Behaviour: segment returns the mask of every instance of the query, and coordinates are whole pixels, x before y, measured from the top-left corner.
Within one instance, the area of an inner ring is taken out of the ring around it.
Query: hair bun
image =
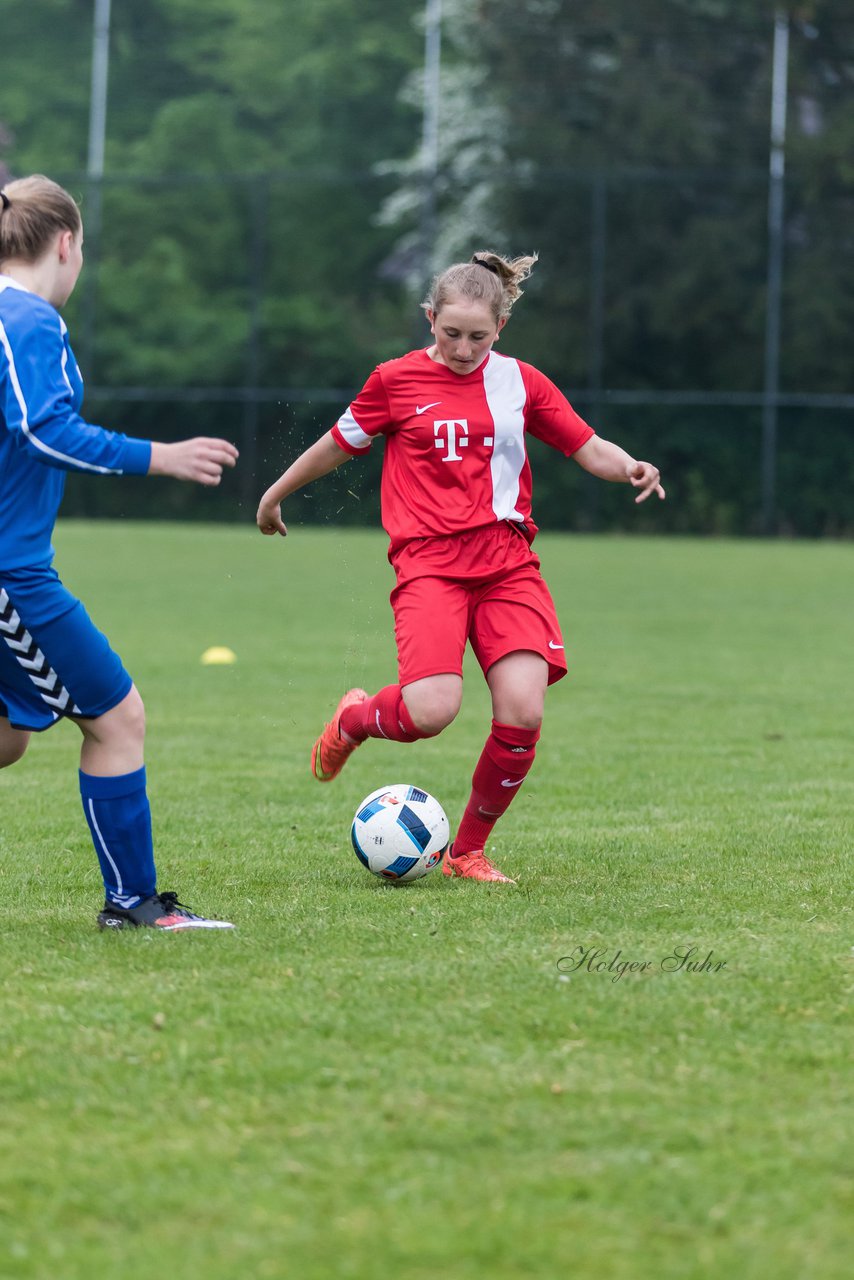
[[[473,255],[471,259],[471,264],[481,266],[497,276],[501,275],[499,268],[493,263],[488,262],[476,255]]]

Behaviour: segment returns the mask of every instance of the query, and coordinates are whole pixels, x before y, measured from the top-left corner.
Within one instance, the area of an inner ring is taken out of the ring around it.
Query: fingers
[[[203,485],[211,487],[219,485],[224,467],[234,468],[239,455],[238,451],[232,443],[224,439],[203,437],[197,437],[190,441],[191,451],[191,478]]]
[[[268,507],[262,503],[256,515],[256,523],[261,533],[268,537],[277,533],[284,537],[287,536],[287,529],[282,519],[280,508],[278,504],[273,507]]]
[[[665,491],[660,483],[660,474],[657,468],[647,462],[638,462],[628,477],[632,486],[641,490],[635,500],[636,504],[643,502],[654,492],[661,501],[665,499]]]
[[[230,441],[219,438],[198,437],[197,444],[208,451],[208,455],[216,459],[223,465],[234,467],[239,456],[239,451]]]
[[[636,504],[643,502],[654,492],[660,500],[665,500],[665,491],[660,484],[654,484],[642,491],[635,499]]]
[[[278,533],[283,537],[287,536],[287,530],[285,525],[281,519],[266,521],[259,519],[256,522],[260,532],[266,536],[272,536]]]
[[[196,482],[208,486],[219,485],[224,467],[234,467],[239,456],[237,448],[230,442],[221,438],[195,437],[171,443],[152,441],[149,474],[169,476],[182,481]]]

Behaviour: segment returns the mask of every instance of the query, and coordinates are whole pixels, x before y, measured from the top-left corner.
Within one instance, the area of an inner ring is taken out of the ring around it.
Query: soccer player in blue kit
[[[73,291],[82,266],[83,229],[79,209],[70,195],[47,177],[36,175],[8,183],[0,192],[0,769],[22,758],[32,733],[47,729],[63,716],[73,721],[82,732],[79,781],[83,807],[103,876],[106,898],[97,923],[107,929],[148,926],[170,931],[203,928],[232,928],[229,922],[204,919],[179,903],[174,892],[157,892],[151,821],[144,762],[144,709],[141,697],[117,655],[52,567],[52,532],[62,498],[66,470],[98,475],[161,475],[217,486],[224,466],[234,467],[238,452],[230,442],[205,436],[168,444],[133,438],[88,424],[79,414],[84,386],[59,311]]]

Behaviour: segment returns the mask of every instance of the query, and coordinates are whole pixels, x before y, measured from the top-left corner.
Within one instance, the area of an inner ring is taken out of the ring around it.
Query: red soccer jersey
[[[424,348],[379,365],[331,432],[338,445],[353,455],[366,453],[376,435],[386,436],[381,489],[382,522],[391,539],[391,553],[411,539],[452,534],[502,521],[531,522],[531,474],[525,444],[526,431],[569,456],[595,434],[551,381],[533,366],[491,352],[477,370],[462,376],[432,359]]]

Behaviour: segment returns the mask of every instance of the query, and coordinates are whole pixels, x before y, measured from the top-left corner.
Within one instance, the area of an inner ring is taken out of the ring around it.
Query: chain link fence
[[[819,203],[796,176],[789,180],[779,319],[780,390],[762,385],[767,318],[767,174],[758,171],[560,170],[516,179],[519,217],[508,252],[541,251],[541,258],[501,348],[543,368],[598,431],[660,465],[670,500],[636,510],[619,487],[598,484],[532,443],[536,515],[542,526],[580,530],[635,529],[728,535],[850,536],[854,525],[850,496],[854,459],[854,395],[849,378],[854,274],[850,191],[825,190]],[[83,198],[88,264],[68,312],[69,329],[87,385],[86,417],[132,434],[170,440],[197,433],[227,435],[242,449],[239,467],[214,494],[179,485],[99,484],[70,476],[65,513],[252,521],[259,494],[303,447],[331,426],[374,365],[430,339],[418,302],[399,277],[391,234],[374,216],[389,189],[389,178],[320,170],[260,175],[159,176],[105,179],[94,192],[83,175],[66,175],[64,183]],[[292,500],[291,520],[376,523],[379,449]],[[777,428],[768,449],[769,396]]]

